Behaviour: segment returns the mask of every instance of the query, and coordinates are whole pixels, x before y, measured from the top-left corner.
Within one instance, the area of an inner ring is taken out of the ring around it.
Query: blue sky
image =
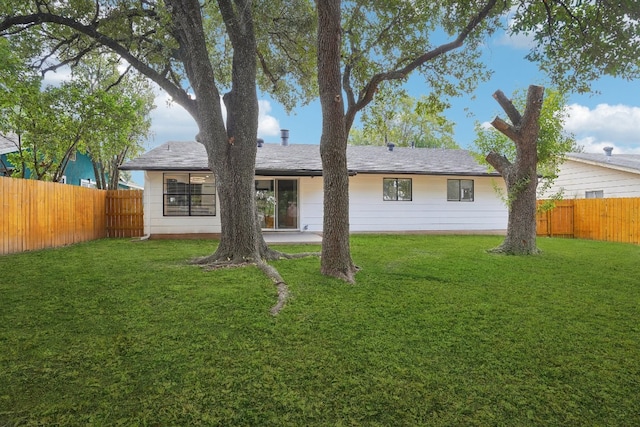
[[[593,83],[592,88],[599,93],[571,96],[569,100],[569,117],[565,128],[574,134],[586,152],[601,152],[604,146],[614,146],[614,153],[640,153],[640,82],[605,77]],[[490,122],[496,115],[505,116],[491,94],[500,88],[508,97],[515,91],[526,88],[531,84],[548,85],[544,74],[538,71],[537,65],[529,62],[524,57],[528,51],[528,40],[521,38],[497,35],[485,45],[484,59],[494,73],[490,80],[481,84],[474,93],[468,96],[451,100],[452,107],[445,112],[446,117],[455,123],[455,139],[462,148],[470,147],[475,137],[474,122]],[[321,136],[321,113],[318,101],[287,114],[282,107],[267,97],[260,99],[260,115],[259,136],[267,142],[280,142],[280,129],[290,129],[290,144],[318,144]],[[175,104],[167,107],[167,94],[160,93],[156,99],[157,108],[152,114],[152,137],[144,146],[149,149],[170,140],[193,140],[197,130],[195,123],[183,108]],[[407,84],[408,92],[415,97],[428,94],[428,88],[422,82],[420,76],[414,75]]]

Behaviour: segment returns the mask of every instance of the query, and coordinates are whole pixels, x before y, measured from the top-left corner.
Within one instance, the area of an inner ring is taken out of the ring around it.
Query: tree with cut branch
[[[514,142],[516,149],[515,158],[513,162],[501,153],[490,151],[485,160],[494,167],[503,177],[507,186],[509,215],[508,219],[507,234],[503,244],[494,251],[512,254],[535,254],[539,251],[536,244],[536,190],[538,182],[537,166],[538,162],[537,143],[540,129],[539,120],[543,104],[544,88],[540,86],[530,86],[528,91],[525,108],[522,115],[510,100],[506,97],[502,91],[496,91],[493,96],[502,108],[511,122],[510,124],[497,116],[490,124]]]
[[[550,188],[568,152],[579,151],[573,135],[563,129],[567,115],[565,95],[554,89],[547,90],[541,105],[537,102],[543,95],[544,89],[539,86],[531,86],[526,95],[518,93],[513,100],[509,99],[500,91],[495,92],[494,97],[506,113],[510,123],[496,117],[491,124],[493,128],[487,128],[477,125],[476,130],[478,134],[474,144],[479,157],[485,155],[484,159],[479,159],[494,167],[504,178],[507,188],[505,202],[509,209],[507,236],[503,244],[493,251],[514,254],[534,254],[539,253],[535,243],[536,227],[536,212],[541,208],[537,204],[537,196]],[[560,198],[562,194],[555,194],[552,198]],[[524,109],[524,114],[520,114],[518,109]]]

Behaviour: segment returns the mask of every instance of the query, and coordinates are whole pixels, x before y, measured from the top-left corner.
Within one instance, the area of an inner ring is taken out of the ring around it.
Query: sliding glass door
[[[280,230],[287,229],[294,230],[299,228],[298,209],[298,181],[290,179],[260,179],[255,181],[256,199],[259,220],[263,229],[270,230]]]

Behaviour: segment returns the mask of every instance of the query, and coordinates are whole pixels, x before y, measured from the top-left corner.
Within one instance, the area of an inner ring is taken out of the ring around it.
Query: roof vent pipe
[[[263,146],[264,142],[265,141],[261,138],[258,138],[257,141],[257,147],[259,148]]]
[[[285,129],[281,129],[281,145],[284,146],[288,146],[289,134],[289,130]]]
[[[396,145],[392,143],[388,143],[387,146],[388,147],[388,151],[393,151],[393,150],[395,146]]]
[[[604,147],[603,149],[605,152],[605,154],[607,157],[611,157],[612,153],[613,147],[607,146],[609,147]]]

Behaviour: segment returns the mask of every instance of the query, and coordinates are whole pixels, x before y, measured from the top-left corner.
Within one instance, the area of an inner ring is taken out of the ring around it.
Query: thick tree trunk
[[[256,42],[254,34],[250,1],[218,0],[220,10],[233,46],[232,77],[232,90],[224,98],[227,111],[227,121],[226,128],[223,121],[219,95],[207,51],[200,13],[200,6],[197,0],[170,1],[175,23],[179,24],[176,28],[184,56],[185,69],[196,96],[193,113],[198,124],[200,132],[197,139],[205,146],[208,156],[209,165],[216,178],[216,186],[220,203],[221,236],[219,245],[214,254],[200,261],[209,263],[214,262],[231,263],[256,262],[271,255],[263,239],[255,219],[254,181],[258,119],[258,104],[256,86]]]
[[[236,136],[234,144],[226,143],[226,147],[217,143],[213,150],[214,156],[209,155],[211,169],[216,171],[216,178],[218,195],[220,202],[220,219],[222,225],[220,243],[213,257],[217,260],[230,260],[234,262],[254,262],[261,258],[259,241],[261,237],[256,219],[254,172],[256,151],[252,140]]]
[[[513,163],[503,156],[493,152],[488,154],[486,159],[503,177],[507,186],[509,214],[507,229],[507,234],[503,243],[493,251],[517,255],[526,255],[539,253],[536,243],[536,192],[538,180],[537,173],[537,142],[540,128],[539,119],[542,107],[544,88],[539,86],[529,86],[526,107],[522,116],[501,91],[497,91],[494,96],[508,116],[512,123],[510,124],[497,117],[491,122],[494,127],[512,140],[516,146],[516,157]]]
[[[537,254],[539,251],[536,245],[536,214],[537,206],[536,201],[537,175],[535,166],[537,155],[536,144],[531,144],[519,153],[520,160],[501,168],[500,172],[505,180],[508,196],[508,219],[507,232],[504,242],[492,251],[517,255]],[[508,161],[503,157],[497,160],[495,152],[488,155],[487,160],[495,167],[500,164]]]
[[[317,0],[318,16],[318,79],[323,121],[320,148],[323,169],[324,203],[323,238],[321,258],[321,272],[326,275],[339,278],[353,283],[356,269],[351,258],[349,235],[349,180],[346,155],[347,139],[341,81],[340,61],[341,43],[341,29],[340,0]]]

